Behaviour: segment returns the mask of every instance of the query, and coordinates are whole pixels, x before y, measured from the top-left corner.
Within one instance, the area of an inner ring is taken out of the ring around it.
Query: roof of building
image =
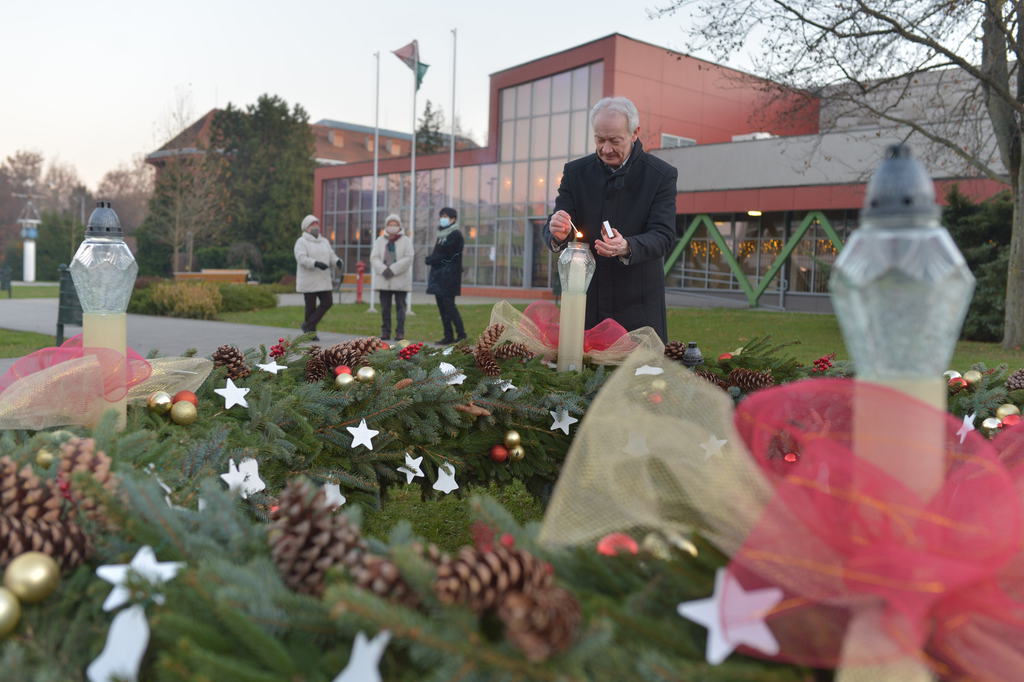
[[[321,119],[312,125],[323,126],[360,133],[373,134],[375,128],[367,126],[328,119]],[[389,129],[379,128],[379,135],[406,140],[411,140],[412,134]]]

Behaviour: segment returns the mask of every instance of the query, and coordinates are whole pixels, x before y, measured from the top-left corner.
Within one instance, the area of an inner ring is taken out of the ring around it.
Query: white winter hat
[[[305,217],[302,221],[301,226],[302,231],[307,231],[311,225],[315,223],[319,224],[319,219],[314,215],[310,214]]]

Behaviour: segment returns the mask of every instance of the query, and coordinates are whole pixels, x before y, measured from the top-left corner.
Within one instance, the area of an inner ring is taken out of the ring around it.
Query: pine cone
[[[581,620],[580,606],[574,596],[563,588],[553,586],[545,589],[523,592],[514,592],[507,595],[498,609],[498,614],[506,627],[506,637],[521,650],[531,662],[542,662],[552,655],[567,650],[572,643]]]
[[[321,358],[326,368],[327,373],[332,372],[336,367],[344,365],[354,369],[367,363],[363,357],[379,349],[381,340],[377,337],[367,337],[337,344],[321,352]]]
[[[10,560],[27,551],[39,551],[53,557],[65,571],[80,564],[87,558],[91,551],[90,543],[81,528],[72,522],[49,521],[38,519],[19,518],[6,514],[0,514],[0,565],[6,565]]]
[[[374,555],[364,554],[358,564],[349,569],[349,573],[356,585],[390,601],[411,607],[415,607],[419,602],[418,597],[401,575],[397,565],[388,559]]]
[[[494,348],[493,352],[496,359],[508,359],[515,358],[527,360],[534,356],[524,344],[516,342],[506,342]]]
[[[272,556],[286,584],[299,593],[318,595],[324,590],[324,577],[327,570],[340,563],[350,569],[359,564],[366,552],[366,545],[358,529],[344,517],[334,513],[328,505],[324,491],[307,482],[298,480],[289,483],[281,495],[269,534]]]
[[[729,384],[739,387],[744,393],[748,393],[772,386],[775,384],[771,369],[762,371],[752,370],[741,368],[736,368],[731,371],[728,377]]]
[[[110,472],[112,462],[105,452],[96,450],[94,439],[73,437],[61,444],[61,457],[59,465],[59,475],[70,484],[70,496],[79,511],[91,520],[102,522],[105,517],[101,505],[92,495],[94,491],[75,480],[82,471],[88,473],[94,481],[110,493],[116,488],[117,480]]]
[[[1020,390],[1024,389],[1024,369],[1018,369],[1009,376],[1005,384],[1006,390],[1011,391]]]
[[[475,611],[479,612],[495,607],[511,592],[530,592],[551,586],[551,573],[550,566],[524,551],[498,545],[486,552],[472,547],[464,547],[454,559],[442,560],[438,567],[434,588],[440,602],[448,604],[465,604]]]
[[[671,359],[681,362],[687,347],[687,343],[676,341],[672,341],[667,343],[664,350],[664,354]]]
[[[478,353],[485,351],[490,351],[497,342],[505,330],[505,326],[499,323],[496,323],[489,326],[483,331],[478,339],[476,349]]]
[[[6,456],[0,459],[0,513],[18,519],[54,522],[60,518],[61,498],[55,494],[51,485],[40,480],[28,463],[19,471],[16,463]],[[0,533],[0,543],[5,539]]]
[[[489,350],[478,350],[475,355],[476,363],[479,369],[485,374],[492,377],[500,376],[501,370],[494,357],[493,353]]]
[[[247,377],[251,374],[251,368],[247,365],[244,354],[236,347],[232,345],[222,345],[212,354],[212,359],[215,367],[227,367],[227,377],[235,380]]]
[[[329,370],[322,357],[322,350],[317,346],[312,346],[307,353],[307,362],[305,370],[305,378],[307,382],[312,383],[322,381],[328,374]]]
[[[710,371],[705,369],[693,369],[694,374],[724,390],[728,388],[728,382],[724,381],[722,378]]]

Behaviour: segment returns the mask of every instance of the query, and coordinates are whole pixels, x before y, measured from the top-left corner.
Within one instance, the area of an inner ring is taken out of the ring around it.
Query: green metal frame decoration
[[[701,214],[694,217],[684,234],[666,260],[663,273],[667,276],[687,247],[699,228],[705,226],[710,237],[718,247],[741,289],[746,296],[751,307],[755,307],[773,279],[812,225],[817,221],[838,252],[842,250],[843,243],[824,214],[819,211],[810,211],[805,216],[768,269],[762,276],[759,284],[755,287],[746,276],[732,251],[708,214]]]

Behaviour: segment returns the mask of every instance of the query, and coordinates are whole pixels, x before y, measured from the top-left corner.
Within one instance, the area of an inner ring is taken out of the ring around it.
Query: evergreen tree
[[[429,154],[438,152],[445,148],[445,136],[443,130],[445,124],[443,110],[439,107],[435,108],[428,98],[417,129],[417,154]]]
[[[948,205],[944,210],[943,220],[964,256],[977,281],[975,292],[962,330],[962,338],[977,341],[998,341],[1003,337],[1009,249],[1012,231],[1013,205],[1009,193],[1003,192],[976,205],[955,186],[947,196]]]
[[[290,109],[284,100],[277,96],[261,95],[255,105],[249,105],[243,110],[230,105],[215,116],[212,126],[211,147],[221,153],[226,161],[220,168],[219,177],[228,195],[224,222],[229,241],[253,244],[262,254],[261,280],[274,281],[294,270],[292,251],[302,218],[309,213],[314,170],[313,143],[306,112],[298,103]]]
[[[37,243],[36,266],[37,279],[45,281],[57,281],[59,272],[58,268],[60,264],[69,264],[84,236],[84,227],[71,212],[44,211],[41,218]]]

